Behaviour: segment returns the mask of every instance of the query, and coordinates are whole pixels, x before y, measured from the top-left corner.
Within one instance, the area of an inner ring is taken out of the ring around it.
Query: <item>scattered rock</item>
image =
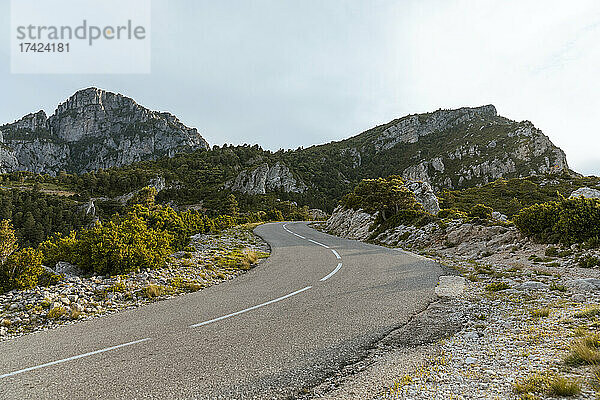
[[[60,275],[69,276],[79,276],[83,275],[83,271],[82,271],[76,266],[67,262],[62,261],[58,261],[54,269],[54,272]]]
[[[575,279],[566,281],[565,284],[569,289],[575,292],[581,292],[594,291],[600,289],[600,279],[588,278],[583,278],[581,279]]]
[[[570,197],[575,198],[583,196],[585,198],[600,198],[600,190],[594,189],[587,187],[581,187],[583,188],[579,188],[571,193]]]
[[[520,290],[546,290],[548,289],[548,285],[538,281],[527,281],[515,286],[515,289]]]
[[[460,276],[439,276],[439,282],[435,289],[435,294],[439,297],[456,297],[460,295],[464,292],[468,285],[467,281],[464,277]]]
[[[582,303],[586,302],[586,297],[582,294],[574,294],[571,298],[571,299],[573,302]]]

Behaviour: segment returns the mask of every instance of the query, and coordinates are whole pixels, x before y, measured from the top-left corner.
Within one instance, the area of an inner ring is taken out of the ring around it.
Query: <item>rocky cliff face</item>
[[[199,149],[207,149],[208,145],[196,129],[185,126],[174,116],[168,113],[147,110],[128,97],[95,88],[89,88],[77,92],[63,103],[59,105],[54,114],[49,117],[42,111],[28,115],[13,123],[0,126],[0,170],[4,172],[23,170],[41,173],[57,174],[61,169],[70,172],[81,172],[123,165],[142,160],[154,159],[163,156],[172,156],[177,153]]]
[[[264,194],[271,191],[280,191],[298,193],[302,193],[308,188],[303,182],[296,180],[286,165],[278,162],[271,166],[267,163],[262,164],[256,168],[240,172],[234,179],[225,183],[225,187],[232,190],[243,192],[249,194]]]
[[[566,156],[563,151],[529,121],[516,122],[497,115],[494,105],[487,105],[482,107],[441,110],[426,114],[410,115],[372,129],[352,138],[337,143],[342,160],[351,169],[369,170],[370,177],[398,174],[407,179],[430,183],[436,192],[442,189],[455,189],[485,184],[499,178],[509,178],[540,174],[569,172]],[[346,175],[353,173],[349,170]]]

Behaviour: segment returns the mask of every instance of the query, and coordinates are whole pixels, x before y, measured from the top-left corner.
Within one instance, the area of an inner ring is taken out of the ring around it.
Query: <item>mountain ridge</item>
[[[251,197],[272,194],[277,198],[331,211],[339,199],[363,179],[399,175],[408,180],[427,182],[437,192],[483,185],[501,178],[518,178],[532,175],[571,174],[564,152],[529,121],[514,121],[499,115],[494,105],[437,110],[427,113],[406,115],[342,140],[295,150],[265,151],[257,145],[210,147],[195,129],[186,127],[172,114],[148,110],[125,96],[92,87],[77,92],[58,106],[54,114],[49,117],[42,111],[30,114],[13,123],[1,126],[0,164],[6,172],[26,166],[25,170],[55,175],[62,170],[83,174],[82,178],[91,182],[85,189],[92,193],[98,192],[95,182],[99,175],[93,171],[110,169],[115,177],[121,177],[103,190],[117,196],[138,188],[157,176],[166,177],[168,189],[161,195],[164,201],[188,204],[217,200],[222,192],[233,192]]]
[[[173,156],[175,153],[208,148],[208,144],[198,132],[196,128],[188,128],[170,113],[149,110],[126,96],[96,88],[90,87],[78,91],[57,106],[53,114],[48,117],[43,110],[28,114],[14,122],[0,126],[2,147],[5,154],[0,153],[0,169],[4,172],[23,170],[39,173],[57,174],[61,170],[78,173],[128,164],[137,161],[157,158],[161,156]]]

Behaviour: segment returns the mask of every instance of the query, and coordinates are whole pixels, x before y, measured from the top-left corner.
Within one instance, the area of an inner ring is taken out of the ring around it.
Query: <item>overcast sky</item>
[[[9,1],[0,0],[0,123],[10,122],[40,108],[51,114],[57,105],[81,87],[95,86],[124,94],[152,109],[173,112],[187,125],[196,127],[210,143],[258,143],[267,149],[296,148],[345,138],[405,114],[493,103],[501,115],[517,120],[530,120],[566,152],[570,167],[582,173],[600,175],[600,141],[597,128],[600,111],[600,1],[377,1],[373,0],[285,1],[242,1],[152,0],[152,74],[142,75],[10,75],[9,44]]]

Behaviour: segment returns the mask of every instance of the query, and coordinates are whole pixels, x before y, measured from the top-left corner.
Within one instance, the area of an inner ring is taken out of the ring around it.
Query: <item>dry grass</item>
[[[49,311],[48,310],[47,317],[49,319],[58,319],[67,314],[67,310],[64,307],[60,306],[54,308]]]
[[[530,375],[527,377],[516,382],[513,387],[515,392],[521,395],[520,399],[531,399],[536,398],[533,394],[543,394],[551,396],[555,396],[568,397],[578,395],[581,391],[580,385],[578,381],[550,373],[536,373]]]
[[[590,319],[595,317],[600,316],[600,306],[593,306],[578,312],[573,315],[577,318],[583,318]]]
[[[542,308],[531,310],[531,315],[534,317],[539,318],[544,317],[548,317],[550,313],[550,308],[546,307],[545,307],[543,308]]]
[[[163,290],[162,286],[152,284],[148,284],[143,290],[143,292],[144,296],[150,299],[158,297],[162,294]]]
[[[565,359],[565,363],[569,365],[595,365],[600,364],[600,334],[589,334],[580,339],[574,340],[570,347],[569,353]]]

